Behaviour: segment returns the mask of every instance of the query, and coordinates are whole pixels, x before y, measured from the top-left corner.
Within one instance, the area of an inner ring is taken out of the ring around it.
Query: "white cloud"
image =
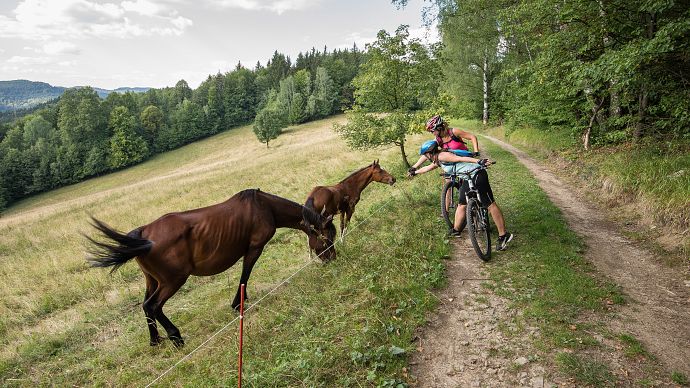
[[[167,7],[158,3],[152,1],[146,0],[137,0],[133,1],[125,1],[120,4],[124,10],[137,13],[141,15],[150,16],[163,16],[167,11]]]
[[[287,11],[302,10],[313,6],[319,3],[322,0],[208,0],[210,4],[226,8],[237,8],[254,11],[269,11],[281,14]]]
[[[77,65],[77,62],[75,61],[62,61],[57,63],[58,66],[67,67],[72,67]]]
[[[80,49],[74,44],[70,42],[60,41],[55,41],[47,43],[43,47],[43,52],[46,54],[52,55],[71,54],[75,55],[80,53]]]
[[[343,43],[335,47],[341,49],[351,49],[355,43],[359,49],[363,50],[366,44],[374,42],[376,39],[376,32],[366,31],[368,32],[354,32],[349,34],[343,39]]]
[[[9,59],[5,62],[12,64],[23,65],[44,65],[50,63],[51,59],[47,57],[34,57],[18,56],[14,56]]]
[[[193,24],[191,20],[180,15],[176,10],[170,9],[158,0],[141,0],[99,3],[94,0],[22,0],[13,11],[14,17],[0,16],[0,38],[22,38],[40,40],[48,40],[58,38],[107,37],[124,38],[155,35],[180,35]]]

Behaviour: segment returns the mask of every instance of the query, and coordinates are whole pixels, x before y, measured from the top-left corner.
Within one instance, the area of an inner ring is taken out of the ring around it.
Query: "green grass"
[[[689,386],[690,382],[686,376],[682,373],[678,372],[673,372],[671,376],[671,380],[675,383],[681,386]]]
[[[648,352],[644,347],[641,342],[631,335],[629,334],[620,334],[619,337],[620,341],[625,345],[624,353],[625,355],[632,358],[639,357],[646,357],[648,358],[652,356]]]
[[[604,363],[594,360],[590,360],[580,356],[568,353],[559,353],[556,359],[559,368],[568,375],[573,376],[578,383],[582,385],[598,387],[615,386],[614,382],[614,378]]]
[[[606,300],[621,303],[623,299],[618,289],[611,284],[595,279],[593,268],[582,256],[582,242],[567,226],[561,213],[548,199],[529,172],[511,155],[491,143],[486,142],[483,146],[497,163],[489,172],[497,202],[504,212],[507,229],[516,235],[508,251],[497,253],[492,261],[491,274],[495,282],[495,291],[511,300],[516,308],[524,312],[523,316],[541,325],[548,346],[578,348],[593,342],[585,330],[572,330],[571,326],[578,324],[578,319],[584,314],[606,312]]]
[[[93,234],[87,223],[89,213],[124,231],[151,221],[168,212],[194,208],[222,201],[244,188],[255,187],[301,202],[316,184],[332,184],[375,159],[401,180],[396,187],[374,183],[364,192],[345,243],[337,247],[339,259],[326,265],[313,262],[248,313],[245,328],[245,379],[247,386],[341,386],[365,384],[384,386],[402,385],[414,330],[424,322],[425,313],[438,303],[429,291],[445,282],[443,261],[449,254],[440,221],[436,219],[437,182],[422,180],[406,181],[396,149],[353,153],[329,130],[338,117],[292,128],[271,144],[269,151],[255,139],[249,127],[232,130],[156,158],[136,167],[28,199],[8,210],[0,221],[0,342],[0,386],[71,385],[145,385],[237,316],[229,307],[239,279],[239,266],[214,277],[193,278],[165,305],[166,312],[186,338],[187,346],[179,351],[168,342],[151,349],[140,303],[144,289],[143,277],[135,264],[128,264],[115,273],[88,268],[84,261],[85,242],[80,233]],[[159,381],[160,385],[211,386],[236,384],[237,327],[235,323]],[[308,262],[305,235],[293,230],[279,230],[256,265],[247,287],[252,304]]]
[[[674,242],[665,243],[666,250],[679,252],[680,256],[687,258],[690,251],[690,236],[682,233],[690,226],[690,172],[690,146],[688,142],[667,143],[650,141],[598,147],[585,152],[572,133],[564,130],[544,131],[525,127],[508,129],[500,127],[488,129],[488,133],[493,136],[507,140],[512,144],[528,151],[531,155],[544,158],[556,155],[568,165],[567,171],[585,186],[595,190],[611,205],[628,206],[637,217],[661,226],[666,230],[669,226],[678,231]],[[666,237],[667,232],[658,232],[659,237]]]

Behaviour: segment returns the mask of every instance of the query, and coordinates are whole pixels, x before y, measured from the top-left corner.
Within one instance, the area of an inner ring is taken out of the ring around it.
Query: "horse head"
[[[373,162],[371,166],[372,172],[372,180],[377,182],[386,183],[392,186],[396,181],[394,177],[379,165],[379,161],[378,159]]]
[[[321,216],[319,222],[309,225],[309,243],[310,249],[313,249],[322,261],[327,262],[336,258],[336,251],[334,246],[336,235],[336,229],[333,223],[333,216],[331,215],[327,217]]]

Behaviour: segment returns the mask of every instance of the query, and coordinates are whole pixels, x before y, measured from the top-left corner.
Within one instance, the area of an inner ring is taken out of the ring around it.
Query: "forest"
[[[427,22],[438,21],[444,47],[441,54],[447,92],[453,97],[455,112],[460,116],[481,118],[485,125],[489,122],[532,126],[545,131],[566,127],[586,150],[594,145],[611,144],[629,141],[687,139],[690,133],[690,8],[687,1],[648,0],[642,1],[601,0],[556,2],[539,0],[513,1],[470,0],[466,1],[428,0]],[[407,0],[392,0],[395,5],[406,6]]]
[[[238,64],[235,69],[224,74],[211,75],[194,90],[182,79],[173,87],[149,90],[144,93],[111,93],[103,100],[92,87],[68,89],[56,102],[43,105],[16,120],[0,124],[0,210],[25,197],[130,166],[158,154],[237,126],[247,124],[277,112],[282,127],[328,116],[351,107],[353,99],[352,81],[366,55],[356,45],[352,49],[319,51],[315,49],[299,54],[293,63],[289,57],[276,51],[264,67],[258,62],[252,70]]]
[[[556,2],[545,1],[427,0],[426,23],[438,25],[442,42],[428,46],[411,37],[406,25],[391,33],[380,31],[376,40],[364,49],[301,52],[294,61],[277,51],[264,67],[258,62],[252,70],[240,65],[228,73],[212,75],[193,91],[183,79],[172,87],[141,93],[112,93],[102,101],[92,88],[70,89],[56,102],[0,127],[0,209],[27,196],[129,166],[152,156],[242,124],[254,123],[255,135],[268,146],[284,127],[346,111],[349,123],[335,128],[352,148],[399,146],[404,165],[408,163],[404,138],[420,129],[423,118],[438,113],[516,128],[529,127],[545,133],[563,131],[582,149],[626,143],[659,148],[660,153],[686,148],[690,140],[690,8],[687,3],[662,0],[630,1],[611,0]],[[408,0],[392,0],[393,5],[404,7]]]

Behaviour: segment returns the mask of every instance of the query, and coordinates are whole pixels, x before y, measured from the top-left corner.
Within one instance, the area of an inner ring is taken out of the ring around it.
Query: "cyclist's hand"
[[[414,177],[416,174],[416,169],[415,167],[411,167],[408,171],[407,176],[410,177]]]
[[[480,166],[487,167],[495,163],[495,162],[488,159],[481,159],[478,163]]]

